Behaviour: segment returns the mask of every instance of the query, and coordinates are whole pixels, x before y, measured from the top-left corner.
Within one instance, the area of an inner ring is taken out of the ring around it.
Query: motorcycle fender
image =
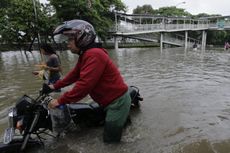
[[[14,128],[10,127],[12,128],[9,128],[5,129],[4,138],[3,143],[5,144],[9,144],[13,139],[15,133],[13,132],[15,131]]]

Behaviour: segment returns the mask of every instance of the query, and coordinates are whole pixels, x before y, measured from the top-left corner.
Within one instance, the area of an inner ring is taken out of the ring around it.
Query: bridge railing
[[[208,18],[193,19],[189,17],[168,17],[158,16],[135,14],[126,14],[118,13],[115,18],[116,20],[116,25],[114,29],[113,27],[113,32],[118,33],[133,33],[138,32],[136,33],[145,32],[153,32],[174,31],[195,30],[203,30],[212,28],[219,29],[217,28],[222,28],[222,29],[226,27],[230,28],[230,20],[221,17],[222,20],[217,20],[220,18],[216,17],[214,17],[210,19]],[[220,25],[224,26],[225,27],[220,27]]]
[[[223,16],[218,17],[206,18],[195,19],[184,17],[160,17],[148,15],[134,15],[120,14],[120,17],[114,17],[118,20],[116,20],[116,24],[111,32],[115,33],[115,35],[122,35],[128,37],[139,38],[140,40],[144,40],[148,41],[153,40],[157,40],[157,38],[156,38],[151,35],[150,34],[154,33],[165,32],[171,32],[193,30],[219,30],[230,29],[230,16],[221,17]],[[171,39],[170,36],[168,38],[164,38],[165,41],[175,42],[173,43],[177,44],[182,44],[183,46],[185,38],[182,39],[173,37]],[[195,43],[200,44],[200,40],[192,39],[188,38],[188,44],[186,45],[191,45]],[[147,36],[149,34],[149,38]],[[158,40],[160,39],[159,37]]]
[[[136,24],[130,25],[131,24],[127,25],[118,25],[117,28],[117,32],[126,33],[132,33],[144,31],[154,32],[165,31],[178,31],[189,30],[193,30],[208,29],[209,27],[209,25],[207,24]]]
[[[117,32],[121,32],[125,33],[126,32],[145,31],[149,31],[162,30],[164,29],[164,25],[160,24],[141,24],[143,25],[138,24],[135,24],[131,25],[118,25],[117,28]]]
[[[218,23],[210,23],[208,28],[211,29],[229,29],[230,27],[230,23],[226,23],[220,26]]]

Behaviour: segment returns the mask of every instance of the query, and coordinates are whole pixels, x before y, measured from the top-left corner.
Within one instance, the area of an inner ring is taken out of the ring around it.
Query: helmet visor
[[[58,34],[54,36],[54,39],[56,43],[69,43],[67,42],[74,39],[73,35],[59,34]]]

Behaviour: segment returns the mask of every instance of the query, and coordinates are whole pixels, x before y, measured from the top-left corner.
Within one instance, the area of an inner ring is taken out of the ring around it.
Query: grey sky
[[[141,6],[145,4],[150,4],[153,8],[154,9],[158,9],[159,7],[172,6],[176,6],[180,8],[183,8],[190,13],[194,15],[196,15],[200,13],[217,14],[226,15],[230,15],[230,0],[122,0],[123,3],[125,3],[129,10],[128,13],[131,14],[133,9],[137,7],[138,5]],[[40,2],[44,2],[47,0],[40,0]],[[181,2],[185,2],[184,4]]]
[[[176,6],[180,8],[183,8],[190,13],[194,15],[196,15],[200,13],[217,14],[226,15],[230,15],[230,0],[123,0],[121,1],[127,5],[129,10],[128,13],[132,13],[132,10],[138,6],[138,5],[141,6],[145,4],[150,4],[153,8],[154,9],[158,9],[159,7],[172,6]],[[185,2],[184,4],[181,2]]]

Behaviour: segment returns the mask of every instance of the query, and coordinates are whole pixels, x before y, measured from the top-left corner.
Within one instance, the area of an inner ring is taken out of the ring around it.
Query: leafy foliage
[[[80,19],[85,20],[89,22],[94,26],[99,37],[103,40],[105,40],[108,34],[109,29],[113,26],[114,22],[115,15],[115,11],[121,12],[126,12],[127,8],[124,3],[120,0],[47,0],[51,3],[47,4],[40,4],[38,0],[34,0],[36,8],[36,17],[34,10],[33,0],[0,0],[0,43],[13,44],[18,44],[20,47],[22,44],[29,43],[39,34],[42,41],[49,42],[47,41],[52,41],[52,33],[55,27],[62,22],[68,20],[76,19]],[[133,13],[138,14],[144,14],[162,16],[173,16],[182,17],[187,16],[194,18],[217,16],[221,15],[210,15],[203,13],[196,15],[192,15],[183,9],[175,6],[168,7],[164,7],[157,9],[153,9],[151,5],[146,4],[142,6],[137,6],[137,8],[133,10]],[[230,33],[226,31],[220,31],[210,32],[209,30],[207,41],[214,44],[220,44],[225,41],[230,39]],[[200,32],[190,32],[194,37],[199,37]],[[146,19],[141,22],[153,22]]]
[[[49,0],[51,5],[53,5],[56,11],[57,17],[60,21],[65,21],[75,19],[81,19],[90,22],[95,28],[99,37],[103,39],[104,40],[108,34],[107,33],[113,24],[114,20],[114,11],[126,11],[126,7],[125,6],[121,1],[122,0],[64,0],[66,1],[60,0]]]
[[[152,15],[156,14],[156,10],[153,9],[151,5],[146,5],[148,4],[141,6],[136,6],[138,7],[133,10],[133,14],[148,14]]]
[[[158,9],[156,9],[154,10],[151,5],[144,5],[142,6],[138,6],[133,10],[133,14],[147,14],[151,15],[166,16],[170,17],[171,16],[175,16],[173,17],[177,16],[179,17],[186,16],[192,16],[191,14],[186,11],[185,10],[185,9],[175,7],[177,6],[166,7],[162,7]]]
[[[37,3],[35,3],[37,8],[36,10],[37,16],[35,16],[34,8],[32,0],[10,0],[6,2],[7,7],[4,7],[0,8],[0,13],[5,15],[1,15],[0,20],[0,26],[1,30],[0,33],[1,37],[0,42],[3,43],[12,44],[16,43],[20,46],[21,45],[29,42],[32,41],[35,36],[39,33],[46,37],[47,38],[50,33],[51,32],[49,32],[52,26],[55,22],[55,18],[53,18],[50,14],[50,6],[45,6],[35,1]]]
[[[188,17],[192,15],[186,11],[185,10],[185,9],[174,7],[176,6],[172,6],[170,7],[162,7],[157,10],[157,12],[159,15],[166,16],[176,16],[180,17],[184,16]]]

